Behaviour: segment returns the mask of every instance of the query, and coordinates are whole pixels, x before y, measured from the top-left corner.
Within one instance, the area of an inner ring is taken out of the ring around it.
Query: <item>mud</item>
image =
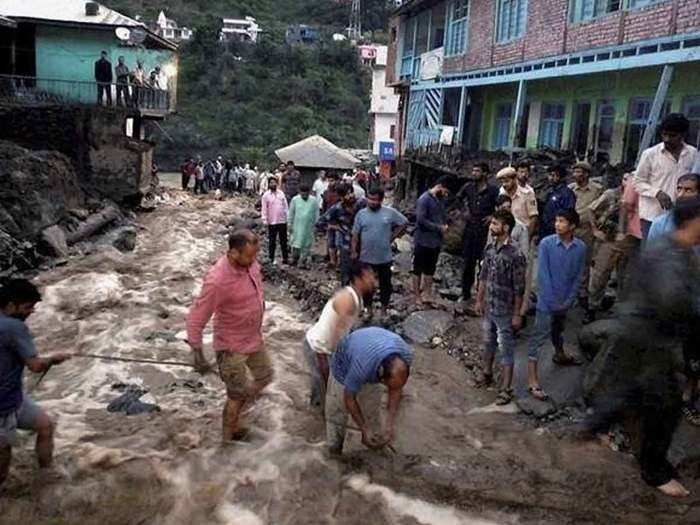
[[[215,375],[201,377],[187,368],[75,359],[52,370],[35,390],[36,377],[28,378],[28,390],[57,419],[56,460],[53,474],[37,473],[29,435],[16,450],[11,476],[0,497],[1,523],[200,524],[364,524],[431,525],[515,523],[699,523],[697,462],[681,465],[688,487],[697,495],[681,502],[667,500],[641,482],[634,459],[535,425],[508,411],[492,409],[494,393],[471,389],[465,370],[441,349],[416,348],[416,358],[399,417],[396,455],[365,450],[355,432],[350,432],[344,459],[332,462],[324,454],[323,422],[307,405],[307,378],[299,344],[311,320],[282,286],[268,284],[264,331],[275,362],[276,380],[246,415],[246,422],[253,430],[249,441],[225,446],[219,442],[223,386]],[[29,322],[40,348],[160,360],[188,360],[183,328],[185,314],[206,270],[225,247],[226,226],[248,203],[234,199],[224,203],[177,194],[168,203],[140,219],[142,228],[134,252],[122,253],[107,245],[86,258],[39,275],[45,298]],[[108,413],[104,407],[116,396],[112,384],[130,384],[150,391],[142,400],[160,405],[162,412],[132,415]]]

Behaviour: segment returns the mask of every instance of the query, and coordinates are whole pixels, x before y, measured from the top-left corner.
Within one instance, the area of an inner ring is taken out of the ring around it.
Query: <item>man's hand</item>
[[[60,364],[72,358],[71,353],[61,352],[51,355],[48,359],[49,366]]]
[[[512,328],[516,331],[517,331],[521,329],[523,324],[523,320],[522,316],[518,314],[514,314],[512,320]]]
[[[369,430],[365,429],[362,432],[362,444],[371,449],[377,449],[381,448],[386,445],[383,438],[379,436],[372,434]]]
[[[660,190],[656,195],[656,198],[664,210],[670,210],[673,206],[673,202],[670,196]]]
[[[203,375],[207,373],[211,370],[211,365],[207,361],[203,354],[203,350],[201,347],[197,348],[193,347],[193,363],[195,370],[199,373]]]
[[[449,229],[449,227],[446,223],[445,225],[442,225],[441,228],[442,233],[447,233]]]

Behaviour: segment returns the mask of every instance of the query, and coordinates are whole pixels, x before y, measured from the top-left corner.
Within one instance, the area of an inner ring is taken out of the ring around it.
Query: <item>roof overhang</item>
[[[437,80],[429,81],[413,81],[410,87],[411,91],[440,88],[482,86],[534,80],[541,80],[553,78],[619,71],[672,64],[700,61],[700,33],[689,34],[644,41],[618,46],[593,49],[582,52],[544,58],[537,61],[506,65],[495,68],[467,71],[462,73],[445,76]]]
[[[392,13],[392,16],[409,16],[424,11],[429,8],[444,1],[445,0],[410,0],[405,2]]]
[[[16,28],[17,27],[17,23],[13,20],[9,18],[0,15],[0,27],[12,28]]]

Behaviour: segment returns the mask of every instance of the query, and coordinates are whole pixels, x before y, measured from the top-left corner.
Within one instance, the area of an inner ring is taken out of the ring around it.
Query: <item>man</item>
[[[223,157],[219,155],[216,160],[214,164],[214,184],[216,189],[222,189],[222,180],[224,172],[224,164]]]
[[[194,159],[189,158],[180,166],[181,172],[181,177],[182,187],[183,191],[187,191],[191,178],[194,174],[195,166]]]
[[[340,182],[334,173],[329,176],[329,184],[323,195],[323,203],[322,210],[325,214],[335,205],[342,200],[339,190],[340,187],[346,188],[346,186]],[[337,267],[339,262],[338,260],[339,250],[336,240],[337,230],[333,228],[328,228],[327,233],[327,255],[330,267],[333,268]]]
[[[205,277],[200,294],[192,306],[187,317],[187,337],[194,354],[194,365],[201,372],[209,368],[202,349],[202,333],[213,314],[214,318],[213,345],[221,379],[226,386],[227,399],[223,412],[223,442],[243,439],[248,432],[239,424],[239,417],[245,404],[251,402],[273,380],[273,369],[271,360],[264,346],[262,324],[265,305],[264,301],[262,275],[256,259],[259,251],[259,241],[256,235],[248,230],[236,230],[230,236],[228,242],[229,251],[219,259]],[[253,383],[248,382],[247,374],[252,375]]]
[[[528,257],[529,243],[528,227],[527,226],[514,217],[515,223],[513,227],[509,231],[509,243],[516,247],[527,261]],[[497,199],[496,204],[496,211],[506,211],[512,214],[512,203],[510,197],[505,194],[500,194]],[[487,241],[487,245],[495,241],[494,236],[490,229]]]
[[[676,376],[681,364],[676,352],[682,341],[697,331],[700,321],[698,302],[700,291],[700,268],[694,248],[700,244],[700,196],[677,202],[673,218],[677,230],[644,249],[632,273],[625,301],[620,306],[615,328],[610,330],[604,346],[595,357],[596,361],[586,378],[593,412],[586,425],[592,436],[607,432],[611,424],[625,415],[635,416],[640,423],[640,439],[639,459],[643,481],[669,496],[682,497],[690,494],[680,482],[678,474],[667,458],[668,449],[681,416],[682,398]]]
[[[147,75],[143,65],[143,60],[137,60],[137,67],[132,71],[131,78],[133,86],[132,101],[135,107],[141,107],[144,101],[144,93],[147,86]]]
[[[688,132],[690,124],[686,117],[679,113],[671,113],[664,118],[659,126],[662,142],[645,150],[641,155],[635,178],[635,186],[640,196],[640,216],[643,238],[647,238],[652,221],[664,212],[671,209],[675,200],[675,191],[678,178],[683,174],[690,173],[697,157],[697,149],[684,142],[684,137]]]
[[[130,101],[129,86],[129,78],[130,74],[129,69],[125,64],[125,58],[122,56],[118,56],[118,64],[115,69],[116,79],[116,95],[117,105],[124,107],[125,105],[127,107],[131,105]]]
[[[493,365],[496,349],[500,352],[502,371],[502,380],[496,404],[503,405],[510,403],[513,397],[512,387],[515,343],[514,333],[522,327],[523,318],[521,311],[525,289],[526,259],[518,247],[511,243],[510,234],[516,224],[515,219],[509,211],[501,209],[496,211],[491,219],[490,232],[492,238],[485,250],[483,262],[479,278],[479,285],[476,306],[477,313],[483,316],[483,377],[480,384],[488,387],[493,381]]]
[[[651,243],[657,241],[665,235],[671,234],[676,228],[673,218],[673,210],[662,213],[653,220],[648,232],[647,241]],[[676,187],[675,195],[676,201],[693,198],[699,194],[700,190],[700,174],[690,173],[679,177]]]
[[[574,235],[586,244],[587,256],[582,285],[579,291],[579,301],[584,310],[589,311],[588,286],[590,279],[590,270],[595,250],[595,240],[591,223],[591,214],[588,207],[603,194],[603,188],[599,183],[589,181],[592,166],[584,161],[574,163],[573,170],[574,182],[569,185],[575,196],[575,209],[579,216],[581,222]]]
[[[448,229],[446,211],[444,205],[444,200],[449,192],[450,177],[442,176],[436,181],[434,185],[419,198],[416,205],[416,228],[414,234],[413,287],[416,304],[421,305],[424,301],[432,303],[433,280],[444,236]]]
[[[51,467],[54,445],[53,441],[54,425],[49,415],[24,393],[22,379],[25,366],[34,373],[45,373],[54,365],[66,361],[70,356],[64,353],[57,353],[51,356],[39,357],[31,334],[25,322],[41,299],[40,293],[32,283],[23,279],[15,279],[7,282],[0,290],[0,488],[8,476],[12,453],[12,447],[16,445],[16,429],[33,431],[37,434],[35,450],[40,468],[45,469]]]
[[[318,202],[319,208],[321,208],[323,204],[323,195],[327,188],[328,188],[329,182],[326,177],[326,173],[325,170],[319,170],[317,179],[314,182],[311,190],[311,194]]]
[[[339,341],[357,324],[360,315],[364,309],[363,297],[372,293],[376,287],[376,277],[371,267],[355,261],[350,267],[350,284],[335,293],[331,299],[326,303],[318,320],[307,332],[304,340],[303,347],[311,372],[310,381],[311,388],[310,405],[325,407],[325,395],[329,374],[329,356],[333,354]]]
[[[358,212],[366,206],[366,199],[358,201],[349,186],[341,184],[336,189],[337,194],[341,198],[340,202],[333,205],[324,216],[324,222],[327,223],[329,232],[333,230],[334,245],[337,251],[337,256],[339,260],[340,278],[342,286],[346,286],[350,284],[350,269],[352,261],[352,230],[355,218]]]
[[[531,167],[529,163],[525,161],[521,161],[516,165],[517,171],[517,178],[518,186],[524,190],[528,193],[532,193],[534,195],[534,190],[529,183],[530,178],[531,174]]]
[[[369,448],[380,448],[393,442],[395,437],[395,422],[403,390],[409,376],[413,355],[412,350],[401,337],[387,330],[375,326],[358,330],[342,339],[331,359],[331,367],[325,408],[327,441],[331,455],[338,455],[342,453],[347,426],[348,412],[362,433],[362,443]],[[363,385],[382,383],[388,388],[387,416],[384,431],[379,435],[372,435],[357,398]]]
[[[207,194],[206,183],[203,164],[200,158],[196,164],[194,169],[195,179],[194,194]]]
[[[281,245],[283,264],[288,264],[287,226],[288,212],[288,204],[284,193],[277,188],[277,179],[273,177],[268,180],[268,189],[263,195],[261,199],[261,213],[263,224],[267,225],[268,229],[269,259],[272,264],[276,264],[275,259],[276,246],[278,237]]]
[[[302,183],[300,187],[300,193],[292,199],[289,209],[288,225],[291,237],[292,257],[292,265],[298,264],[300,268],[308,270],[311,256],[311,249],[313,244],[315,227],[319,217],[319,208],[316,199],[310,198],[310,189],[308,184]]]
[[[541,220],[539,230],[539,239],[555,234],[555,221],[557,214],[563,211],[576,208],[576,197],[573,191],[567,186],[565,181],[566,177],[564,168],[559,165],[554,165],[549,168],[549,175],[550,189],[546,196],[542,209]]]
[[[462,240],[463,246],[464,264],[462,280],[462,299],[466,302],[471,300],[471,294],[475,279],[475,272],[479,262],[482,258],[489,231],[490,218],[494,211],[498,194],[498,188],[488,182],[489,167],[485,162],[473,166],[471,180],[465,184],[456,197],[458,202],[463,203],[463,211],[465,218],[465,225]]]
[[[249,164],[245,164],[244,172],[245,180],[245,189],[247,194],[251,196],[255,194],[256,184],[257,186],[257,175],[256,171],[251,168]],[[292,198],[287,198],[288,202],[290,202]]]
[[[103,105],[103,101],[106,95],[107,106],[112,106],[112,100],[111,85],[113,80],[112,65],[108,59],[108,55],[107,51],[101,51],[101,58],[95,62],[94,69],[94,77],[97,84],[97,101],[98,105]]]
[[[393,256],[391,246],[394,240],[406,233],[408,219],[395,209],[382,205],[385,196],[384,189],[377,187],[371,188],[367,200],[367,207],[358,212],[353,227],[352,250],[353,258],[372,266],[379,280],[380,298],[383,319],[387,318],[392,292],[392,267]],[[368,311],[371,316],[373,312],[372,298],[368,297]]]
[[[550,337],[555,350],[552,361],[560,366],[581,365],[580,361],[565,352],[563,335],[565,328],[568,310],[573,306],[583,278],[586,259],[586,245],[574,236],[574,231],[579,225],[579,217],[574,209],[557,212],[555,219],[556,234],[544,238],[540,241],[538,257],[539,262],[538,271],[539,292],[536,308],[536,317],[534,331],[530,338],[528,350],[528,389],[532,396],[545,401],[548,397],[541,387],[537,368],[539,352]]]
[[[301,174],[295,167],[295,163],[292,161],[288,161],[286,165],[286,169],[282,176],[282,187],[288,201],[291,201],[298,193],[301,180]]]

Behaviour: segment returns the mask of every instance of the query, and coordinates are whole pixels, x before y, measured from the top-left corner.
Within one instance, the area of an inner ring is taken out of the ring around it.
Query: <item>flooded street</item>
[[[479,409],[490,402],[487,393],[467,387],[463,369],[442,351],[418,348],[397,426],[396,455],[366,450],[351,431],[343,461],[328,460],[325,455],[323,421],[307,407],[307,377],[299,343],[311,321],[279,287],[268,287],[264,335],[275,361],[276,379],[244,418],[253,431],[249,441],[222,446],[219,432],[225,389],[216,375],[202,377],[185,367],[114,362],[77,358],[51,370],[36,387],[37,376],[27,377],[26,390],[57,419],[55,472],[49,480],[38,478],[33,456],[33,440],[23,435],[4,494],[0,498],[0,523],[199,524],[257,525],[268,524],[350,524],[443,525],[507,523],[698,523],[700,484],[690,478],[687,486],[695,494],[682,503],[668,500],[642,484],[634,458],[564,437],[512,414]],[[202,200],[173,192],[171,201],[139,219],[141,226],[136,251],[126,255],[109,246],[38,277],[45,298],[29,321],[40,351],[63,351],[133,358],[190,362],[189,348],[184,341],[184,317],[205,272],[224,249],[228,223],[242,211],[242,200]],[[141,400],[157,404],[161,411],[134,415],[107,412],[107,404],[121,394],[115,385],[136,385],[150,392]],[[204,345],[212,361],[210,331]]]

